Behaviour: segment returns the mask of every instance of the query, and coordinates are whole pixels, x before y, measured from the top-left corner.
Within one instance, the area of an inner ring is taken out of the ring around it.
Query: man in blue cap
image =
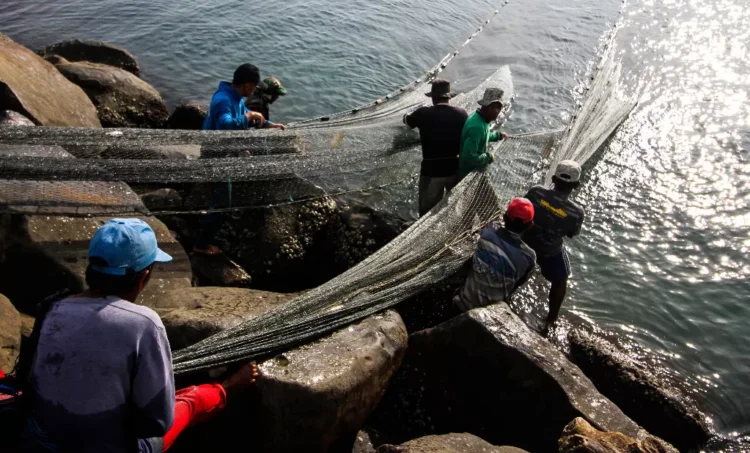
[[[91,240],[86,278],[88,289],[84,293],[55,302],[39,320],[37,346],[31,360],[30,386],[32,419],[38,424],[37,438],[45,437],[61,452],[159,452],[167,449],[185,427],[219,411],[226,404],[226,391],[253,383],[258,371],[254,364],[244,367],[222,384],[203,384],[175,392],[171,352],[165,329],[158,315],[152,309],[133,303],[149,282],[155,263],[169,262],[173,259],[158,247],[156,237],[150,226],[140,219],[113,219],[100,228]]]

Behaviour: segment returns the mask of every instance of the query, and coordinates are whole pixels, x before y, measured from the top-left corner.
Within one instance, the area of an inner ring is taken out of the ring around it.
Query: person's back
[[[54,303],[43,323],[32,373],[32,380],[36,393],[34,408],[35,417],[41,428],[50,435],[60,452],[117,452],[148,451],[148,444],[137,439],[163,436],[172,424],[175,394],[169,344],[161,320],[153,310],[112,296],[100,298],[74,297]]]
[[[541,186],[533,186],[525,196],[535,205],[535,213],[534,227],[524,234],[523,240],[532,247],[540,257],[552,256],[561,253],[563,249],[563,237],[573,237],[579,233],[584,219],[584,209],[569,198],[570,193],[557,190],[554,188],[548,189]]]
[[[451,191],[457,182],[458,159],[461,145],[461,134],[468,115],[464,109],[452,106],[448,103],[453,96],[448,80],[435,79],[432,84],[431,92],[425,94],[433,99],[433,105],[419,108],[404,117],[404,123],[411,128],[417,127],[419,130],[422,148],[422,157],[419,185],[419,215],[423,216],[439,203],[445,194]]]
[[[505,227],[495,222],[488,225],[482,230],[472,262],[472,268],[458,296],[453,300],[461,310],[465,311],[503,301],[508,301],[513,292],[529,278],[534,268],[536,257],[534,251],[522,241],[521,234],[533,224],[534,212],[533,207],[528,200],[516,198],[509,205],[504,216]]]
[[[419,108],[407,118],[407,122],[410,126],[419,128],[423,159],[421,166],[421,175],[433,177],[446,177],[456,175],[458,167],[458,156],[460,149],[461,132],[468,115],[464,109],[444,103]]]
[[[539,186],[532,187],[525,196],[533,203],[536,213],[534,227],[524,234],[523,239],[536,253],[542,276],[551,283],[549,295],[549,312],[543,332],[546,333],[556,321],[567,291],[567,280],[572,275],[569,257],[565,249],[563,240],[566,236],[572,238],[580,233],[585,214],[583,208],[569,198],[572,191],[580,185],[581,167],[576,161],[564,160],[559,163],[552,178],[554,186],[550,189]]]

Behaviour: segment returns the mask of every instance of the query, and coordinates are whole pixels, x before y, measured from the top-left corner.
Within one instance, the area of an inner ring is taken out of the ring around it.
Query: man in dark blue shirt
[[[547,189],[541,186],[532,187],[525,196],[534,205],[535,211],[534,226],[524,234],[523,239],[536,253],[542,276],[551,283],[549,298],[549,313],[544,330],[545,334],[557,318],[567,290],[567,281],[571,273],[568,255],[563,244],[563,237],[574,237],[580,233],[584,217],[584,211],[581,206],[569,199],[571,192],[580,185],[581,167],[576,161],[564,160],[558,164],[553,179],[553,188]]]

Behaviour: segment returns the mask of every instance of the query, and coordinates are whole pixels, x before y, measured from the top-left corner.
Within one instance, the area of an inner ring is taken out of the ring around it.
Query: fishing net
[[[481,172],[474,172],[465,178],[439,204],[393,241],[345,273],[297,298],[291,303],[217,334],[174,354],[174,367],[176,374],[219,366],[245,359],[265,356],[304,343],[356,321],[393,306],[454,274],[472,256],[479,231],[483,226],[501,216],[508,201],[513,197],[524,194],[536,173],[545,172],[545,181],[550,181],[550,170],[559,160],[572,159],[584,164],[625,119],[634,106],[634,102],[621,94],[618,87],[619,62],[615,60],[612,40],[606,43],[600,65],[596,68],[592,84],[576,118],[567,130],[511,137],[492,148],[496,161]]]
[[[402,116],[427,102],[428,85],[483,27],[479,27],[474,35],[422,77],[371,104],[340,113],[290,124],[287,131],[205,132],[121,129],[84,129],[21,127],[0,129],[0,212],[30,214],[96,215],[159,214],[143,205],[138,193],[167,186],[180,192],[182,203],[175,211],[189,213],[258,208],[337,195],[384,193],[386,188],[400,185],[412,191],[420,166],[419,133],[402,125]],[[185,373],[272,354],[306,342],[392,306],[454,274],[472,254],[478,231],[488,222],[499,217],[509,198],[523,193],[539,173],[558,160],[569,157],[584,162],[616,128],[633,105],[615,96],[619,67],[608,50],[579,115],[568,130],[516,136],[494,145],[495,163],[464,178],[444,200],[400,236],[345,273],[274,310],[174,353],[174,372]],[[453,104],[472,111],[487,86],[502,87],[508,106],[513,93],[510,70],[504,66],[473,90],[453,98]]]

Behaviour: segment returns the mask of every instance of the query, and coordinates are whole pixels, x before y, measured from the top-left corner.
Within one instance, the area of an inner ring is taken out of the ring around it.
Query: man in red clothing
[[[22,349],[16,376],[22,383],[28,414],[22,440],[22,451],[33,450],[37,446],[52,445],[57,453],[133,452],[156,453],[167,450],[186,427],[205,420],[221,410],[226,404],[227,393],[253,383],[258,375],[256,364],[246,365],[224,382],[192,386],[175,392],[171,350],[162,321],[154,311],[134,302],[149,282],[155,263],[171,261],[171,257],[158,248],[155,234],[148,224],[139,219],[113,219],[100,228],[91,240],[86,278],[88,289],[83,293],[54,302],[38,316],[31,342],[34,350]]]

